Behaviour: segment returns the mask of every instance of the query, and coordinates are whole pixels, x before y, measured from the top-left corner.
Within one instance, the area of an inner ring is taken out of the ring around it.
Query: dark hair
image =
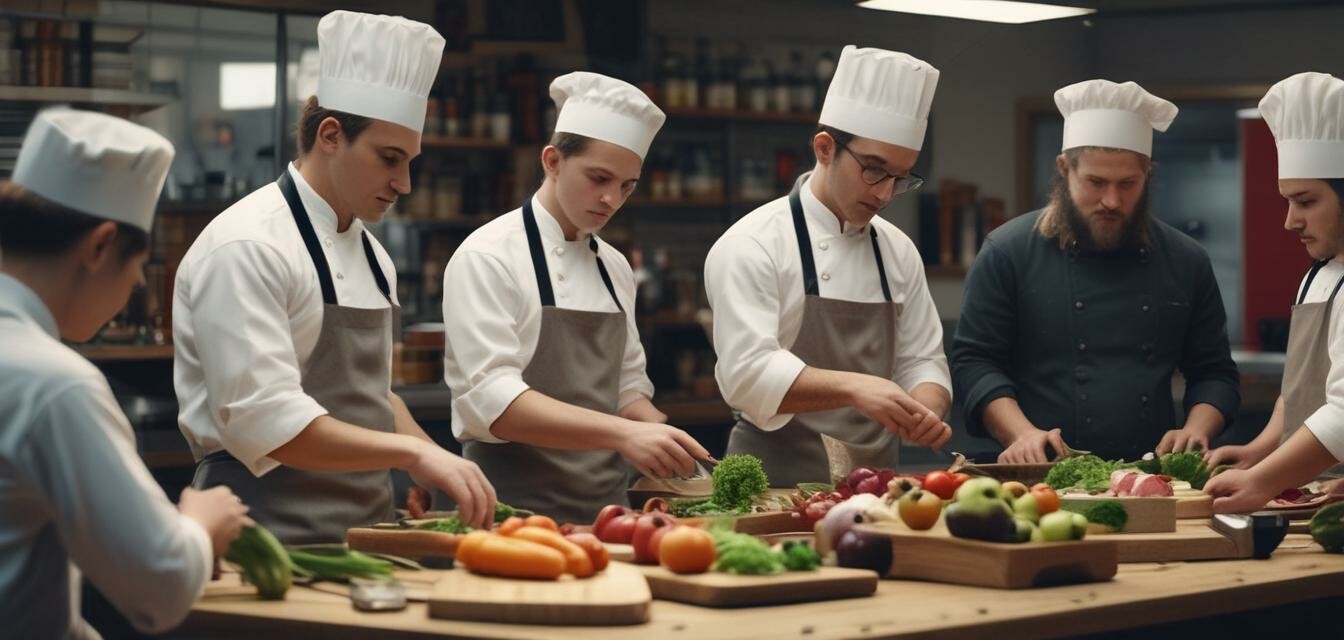
[[[1127,153],[1132,153],[1138,156],[1140,160],[1140,164],[1146,174],[1152,174],[1156,164],[1149,156],[1132,150],[1098,146],[1082,146],[1068,149],[1063,151],[1066,163],[1070,170],[1077,169],[1081,157],[1083,153],[1091,151],[1098,151],[1112,153],[1122,152]]]
[[[592,139],[586,136],[567,132],[556,132],[548,143],[559,151],[561,157],[568,157],[581,154],[587,149]]]
[[[836,144],[842,147],[846,147],[850,145],[856,137],[854,134],[827,125],[819,124],[814,134],[821,133],[825,133],[835,140]]]
[[[13,182],[3,180],[0,184],[0,254],[35,258],[57,256],[69,250],[95,228],[108,220],[86,214],[53,202]],[[138,227],[116,221],[117,231],[115,243],[119,258],[124,261],[146,250],[149,242],[149,234]]]
[[[316,96],[310,96],[304,106],[297,125],[296,137],[300,155],[305,155],[310,152],[314,145],[319,126],[327,118],[334,118],[341,127],[343,133],[349,142],[354,142],[357,138],[372,122],[371,118],[324,108],[318,105]]]
[[[1324,180],[1337,195],[1342,210],[1344,210],[1344,179],[1338,178],[1333,179],[1326,179]]]

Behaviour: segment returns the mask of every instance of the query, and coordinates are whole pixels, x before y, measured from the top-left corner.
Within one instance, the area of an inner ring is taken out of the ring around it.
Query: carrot
[[[495,532],[502,535],[508,535],[525,525],[525,521],[523,518],[515,516],[511,516],[497,526]]]
[[[559,533],[559,528],[556,522],[549,517],[541,515],[532,515],[525,519],[525,526],[541,527]]]
[[[467,534],[463,538],[458,544],[455,555],[455,561],[460,564],[468,565],[473,555],[480,547],[482,542],[492,534],[484,531],[474,531]]]
[[[592,576],[596,572],[592,559],[584,548],[566,539],[556,531],[534,526],[525,526],[513,532],[511,537],[541,544],[558,551],[564,555],[566,563],[566,572],[572,574],[577,578],[584,578]]]
[[[467,546],[470,550],[466,560],[460,554],[463,547],[459,546],[458,560],[474,572],[481,574],[508,577],[554,580],[559,578],[566,570],[566,559],[561,552],[545,545],[522,539],[494,534],[486,534],[477,546]]]

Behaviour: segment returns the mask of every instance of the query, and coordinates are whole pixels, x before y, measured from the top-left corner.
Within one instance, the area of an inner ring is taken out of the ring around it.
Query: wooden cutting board
[[[1117,544],[1111,540],[1116,536],[1089,537],[1079,541],[1040,543],[995,543],[957,538],[950,535],[941,521],[929,531],[912,531],[896,521],[857,526],[862,531],[891,538],[893,560],[886,577],[923,580],[984,587],[1014,589],[1062,584],[1107,581],[1117,572]]]
[[[765,576],[748,576],[714,572],[692,575],[679,575],[659,566],[637,566],[646,578],[654,598],[711,607],[741,607],[817,601],[870,596],[876,592],[879,576],[873,571],[832,567],[820,567],[816,571],[790,572]]]
[[[1123,506],[1127,515],[1125,527],[1118,533],[1139,533],[1172,532],[1176,530],[1178,499],[1171,497],[1115,497],[1080,495],[1061,496],[1061,508],[1085,514],[1094,505],[1104,502],[1116,502]],[[1094,525],[1089,528],[1089,534],[1095,533],[1108,534],[1115,533],[1100,525]]]
[[[1118,546],[1119,561],[1123,563],[1146,562],[1164,562],[1242,558],[1249,558],[1252,554],[1250,539],[1235,540],[1211,528],[1208,520],[1178,520],[1176,531],[1168,533],[1145,533],[1108,535],[1105,539],[1115,541]]]
[[[567,575],[556,581],[529,580],[482,576],[460,569],[448,572],[436,583],[428,601],[429,616],[435,618],[519,624],[604,626],[641,624],[648,621],[651,598],[649,586],[641,572],[633,566],[621,563],[611,563],[604,571],[593,577],[579,580]]]
[[[1177,500],[1176,515],[1177,519],[1207,519],[1213,516],[1213,497],[1200,490],[1178,490],[1175,496]]]

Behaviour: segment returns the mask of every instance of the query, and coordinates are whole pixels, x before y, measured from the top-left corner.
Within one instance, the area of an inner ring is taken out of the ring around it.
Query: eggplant
[[[955,502],[947,507],[944,518],[949,531],[953,536],[992,542],[1016,542],[1018,535],[1018,528],[1013,514],[1002,501],[996,500],[981,508],[971,510],[963,504]]]
[[[876,572],[880,575],[885,575],[890,571],[893,560],[891,538],[865,533],[852,529],[842,535],[836,547],[837,564],[842,567],[868,569]]]

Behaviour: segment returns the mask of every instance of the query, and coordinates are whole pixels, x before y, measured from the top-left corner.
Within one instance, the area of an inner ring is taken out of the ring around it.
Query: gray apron
[[[1284,401],[1284,430],[1280,443],[1286,442],[1304,424],[1306,419],[1326,404],[1326,385],[1331,364],[1328,335],[1333,302],[1344,283],[1344,276],[1338,281],[1326,302],[1303,303],[1318,272],[1328,261],[1320,261],[1313,265],[1291,314],[1290,331],[1281,394]],[[1344,477],[1344,463],[1331,468],[1322,475],[1333,477]]]
[[[362,427],[389,433],[395,428],[388,392],[391,347],[400,309],[394,304],[382,309],[351,308],[338,305],[330,270],[308,216],[288,171],[277,180],[318,274],[323,296],[323,316],[319,337],[301,375],[301,388],[336,419]],[[225,450],[207,455],[198,465],[192,485],[199,490],[225,484],[251,508],[249,515],[287,544],[343,542],[348,528],[387,521],[393,517],[392,483],[389,470],[354,472],[316,472],[281,466],[258,478]],[[366,232],[363,241],[365,255],[382,294],[391,302],[389,283],[379,266]]]
[[[546,258],[529,197],[521,210],[542,306],[540,331],[536,350],[521,376],[531,389],[562,402],[613,415],[618,411],[619,382],[627,336],[626,317],[600,256],[596,239],[590,236],[589,244],[606,288],[620,311],[610,312],[584,311],[556,307]],[[464,457],[477,463],[495,487],[499,501],[551,517],[560,522],[591,523],[605,504],[628,504],[626,492],[631,478],[631,467],[618,452],[604,450],[575,451],[540,447],[519,443],[489,443],[470,440],[463,445]]]
[[[790,350],[809,367],[863,373],[893,380],[895,373],[895,334],[903,306],[892,301],[875,227],[870,224],[870,233],[877,269],[885,301],[873,303],[847,301],[820,297],[814,258],[799,193],[806,174],[795,183],[789,201],[801,259],[805,294],[801,328]],[[727,448],[728,454],[751,454],[761,459],[771,487],[789,487],[801,482],[831,482],[831,472],[821,433],[845,443],[852,464],[894,468],[898,461],[900,438],[852,407],[800,414],[776,431],[765,431],[743,419],[732,429]]]

